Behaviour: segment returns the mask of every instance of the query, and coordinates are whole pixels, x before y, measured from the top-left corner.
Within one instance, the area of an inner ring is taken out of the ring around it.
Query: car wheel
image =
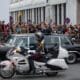
[[[74,64],[76,62],[77,58],[76,54],[74,53],[70,53],[68,58],[66,60],[67,63],[70,64]]]

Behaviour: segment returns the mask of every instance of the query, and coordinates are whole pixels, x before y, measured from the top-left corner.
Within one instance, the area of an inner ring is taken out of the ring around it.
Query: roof
[[[35,34],[34,33],[31,33],[27,34],[10,34],[13,36],[35,36]],[[66,36],[62,34],[52,34],[50,35],[45,35],[48,36]]]
[[[46,0],[24,0],[19,2],[11,4],[10,5],[10,11],[15,11],[20,10],[33,8],[45,6],[46,4]]]
[[[48,0],[48,2],[47,4],[47,0],[22,0],[24,1],[20,1],[16,3],[10,4],[10,9],[11,13],[13,11],[26,10],[24,9],[36,8],[46,6],[48,5],[46,4],[51,5],[59,4],[66,3],[67,0]]]
[[[48,0],[49,4],[52,5],[59,4],[66,3],[67,0]]]
[[[34,36],[36,34],[32,33],[34,34],[10,34],[13,36]]]

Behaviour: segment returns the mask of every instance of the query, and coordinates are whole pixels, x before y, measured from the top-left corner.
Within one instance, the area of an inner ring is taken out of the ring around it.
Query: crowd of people
[[[76,25],[58,25],[52,22],[51,23],[43,22],[39,23],[41,24],[33,24],[29,21],[28,23],[21,22],[17,22],[11,25],[9,24],[5,24],[5,22],[4,21],[0,21],[0,34],[3,34],[4,39],[8,34],[13,33],[19,34],[22,33],[35,33],[36,31],[40,31],[45,34],[48,34],[55,33],[68,35],[72,37],[75,37],[76,39],[80,39],[80,24]]]
[[[41,22],[40,24],[33,24],[29,22],[28,24],[26,23],[17,23],[13,24],[13,33],[35,33],[36,31],[40,31],[45,34],[48,34],[55,33],[68,35],[72,37],[80,38],[80,24],[78,25],[58,25],[54,23]]]

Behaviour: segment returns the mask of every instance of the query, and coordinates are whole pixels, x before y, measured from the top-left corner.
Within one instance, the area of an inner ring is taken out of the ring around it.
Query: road
[[[21,76],[17,75],[12,78],[13,79],[8,79],[9,80],[80,80],[80,63],[76,63],[78,64],[69,65],[69,69],[68,70],[64,72],[60,72],[56,77],[52,77],[42,76],[43,75],[39,76],[23,76],[19,75]],[[5,80],[1,78],[0,78],[0,80]],[[7,80],[7,79],[6,79],[6,80]]]

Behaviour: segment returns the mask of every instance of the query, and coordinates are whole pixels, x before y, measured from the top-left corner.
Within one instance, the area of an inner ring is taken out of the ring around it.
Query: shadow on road
[[[69,79],[72,80],[80,80],[80,78],[71,78],[73,79]]]
[[[61,78],[65,78],[67,76],[64,74],[58,74],[57,76],[53,77],[48,77],[45,75],[26,75],[28,76],[24,75],[26,76],[22,75],[17,75],[10,80],[16,80],[14,79],[20,80],[27,79],[32,80],[30,79],[39,80],[37,79],[42,80],[47,80],[45,79],[49,80],[47,79],[57,78],[57,79]],[[8,80],[9,80],[9,79],[8,78]]]

